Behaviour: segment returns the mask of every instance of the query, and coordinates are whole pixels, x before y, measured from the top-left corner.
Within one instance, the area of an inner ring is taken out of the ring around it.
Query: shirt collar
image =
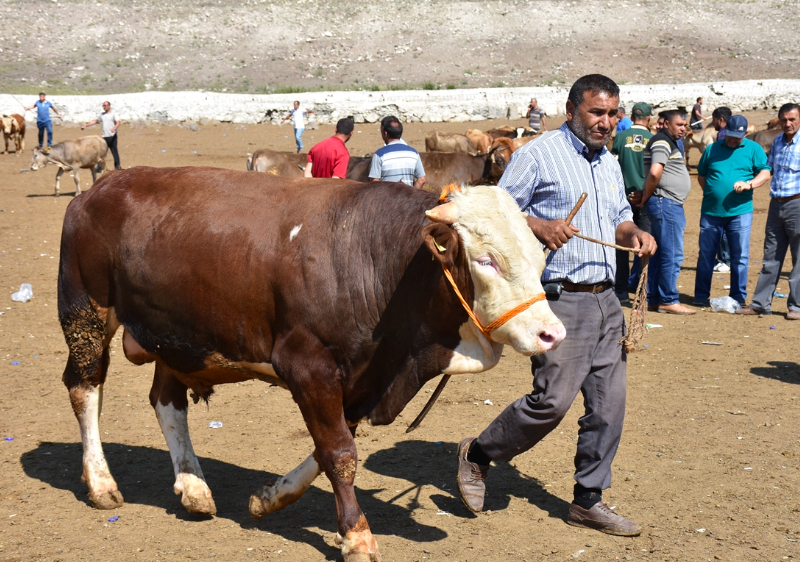
[[[393,139],[388,142],[385,146],[389,146],[390,145],[399,143],[400,144],[407,145],[407,144],[402,138],[400,139]]]
[[[634,124],[630,127],[633,128],[638,128],[642,129],[646,131],[649,130],[648,128],[643,125],[638,124]]]
[[[589,149],[574,133],[569,126],[567,121],[561,126],[561,130],[572,145],[579,154],[586,159],[589,160]],[[602,149],[595,151],[595,158],[601,157],[607,149],[604,145]]]
[[[790,145],[795,144],[796,138],[797,140],[797,135],[798,133],[795,134],[790,141],[787,141],[786,138],[785,133],[780,135],[783,143],[787,145]]]

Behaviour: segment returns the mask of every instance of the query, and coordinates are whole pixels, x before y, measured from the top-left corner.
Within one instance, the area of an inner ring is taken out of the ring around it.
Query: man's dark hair
[[[712,113],[712,119],[721,119],[726,122],[732,117],[732,112],[730,108],[723,106],[714,109]]]
[[[604,93],[615,97],[619,97],[619,87],[612,79],[600,74],[590,74],[579,78],[572,86],[568,95],[568,99],[577,110],[583,100],[585,91],[590,91],[596,93]]]
[[[702,95],[700,98],[699,96],[696,100],[697,104],[698,103],[703,99]]]
[[[397,117],[393,116],[387,116],[382,119],[381,124],[381,129],[385,131],[389,139],[397,140],[401,138],[403,130],[403,127]]]
[[[786,103],[781,106],[778,112],[778,119],[785,113],[794,110],[798,110],[800,113],[800,106],[796,103]]]
[[[45,95],[47,94],[43,91],[39,92],[39,95]]]
[[[682,119],[686,119],[687,115],[685,111],[680,109],[673,110],[669,110],[659,113],[659,117],[663,116],[665,120],[671,122],[674,118],[679,117]]]
[[[620,105],[618,108],[619,113],[624,114],[626,113],[625,108],[625,107]]]
[[[349,118],[342,118],[337,122],[336,127],[336,134],[352,134],[354,127],[354,122]]]

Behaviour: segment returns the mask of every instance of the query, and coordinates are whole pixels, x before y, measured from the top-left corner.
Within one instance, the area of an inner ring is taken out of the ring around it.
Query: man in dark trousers
[[[325,178],[345,178],[349,162],[350,156],[345,144],[351,137],[354,127],[353,121],[348,118],[338,120],[334,136],[317,143],[309,152],[304,173],[304,177]]]
[[[635,192],[641,192],[644,186],[645,176],[643,155],[646,145],[653,136],[649,129],[649,125],[653,110],[649,104],[641,102],[634,105],[632,110],[633,124],[629,128],[617,133],[610,153],[617,156],[623,175],[626,195],[630,199]],[[628,294],[631,289],[635,291],[638,286],[638,281],[640,262],[638,256],[634,256],[634,265],[632,273],[629,266],[630,257],[628,252],[617,250],[616,254],[617,266],[615,286],[615,291],[622,305],[630,301]],[[650,222],[645,208],[633,206],[633,221],[641,230],[650,233]]]
[[[490,461],[509,460],[529,450],[560,424],[579,392],[584,395],[585,415],[579,420],[574,497],[566,523],[598,530],[613,535],[634,536],[640,533],[639,525],[613,512],[602,499],[602,490],[611,486],[611,465],[621,439],[626,399],[626,356],[619,341],[624,334],[623,310],[612,289],[615,271],[614,249],[574,237],[576,231],[603,241],[637,248],[640,256],[650,256],[657,250],[653,238],[632,223],[632,213],[625,196],[623,179],[618,163],[604,146],[615,128],[620,88],[609,78],[597,74],[580,77],[571,87],[566,105],[567,122],[516,151],[499,184],[515,198],[535,236],[551,250],[542,278],[552,311],[561,319],[569,335],[556,350],[532,357],[533,391],[508,406],[478,437],[463,438],[458,448],[458,485],[461,498],[472,512],[482,511]],[[590,194],[569,227],[564,220],[584,192]]]
[[[118,136],[117,134],[120,123],[119,119],[115,112],[111,110],[110,102],[106,101],[102,104],[103,110],[97,118],[92,120],[81,126],[81,131],[100,122],[102,126],[102,136],[113,156],[115,169],[122,170],[117,146]]]

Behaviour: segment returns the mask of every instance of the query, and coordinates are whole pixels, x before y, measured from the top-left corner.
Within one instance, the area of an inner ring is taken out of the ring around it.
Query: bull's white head
[[[33,150],[32,160],[30,165],[30,169],[34,171],[38,170],[40,167],[44,167],[48,164],[48,159],[47,155],[43,152],[38,147]]]
[[[541,274],[545,266],[544,254],[539,243],[528,226],[524,215],[510,195],[497,187],[475,186],[450,194],[450,201],[427,212],[429,218],[438,224],[427,227],[424,235],[426,243],[431,252],[447,269],[452,270],[459,242],[465,253],[474,289],[474,301],[470,305],[482,325],[486,326],[516,307],[542,294]],[[491,341],[470,321],[469,328],[485,350],[492,349],[498,361],[503,344],[511,345],[515,350],[526,355],[543,353],[558,346],[565,336],[563,324],[552,312],[546,300],[539,300],[490,333]]]
[[[13,131],[13,127],[15,122],[15,119],[9,116],[2,116],[0,118],[0,122],[3,134],[11,135]]]

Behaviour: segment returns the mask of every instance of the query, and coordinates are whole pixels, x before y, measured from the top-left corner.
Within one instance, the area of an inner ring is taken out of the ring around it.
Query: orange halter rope
[[[451,274],[442,263],[443,271],[464,308],[474,323],[487,339],[493,341],[491,337],[491,332],[500,327],[512,318],[526,310],[535,303],[546,299],[546,294],[543,292],[524,302],[505,313],[485,327],[481,323],[463,297],[460,292]]]

